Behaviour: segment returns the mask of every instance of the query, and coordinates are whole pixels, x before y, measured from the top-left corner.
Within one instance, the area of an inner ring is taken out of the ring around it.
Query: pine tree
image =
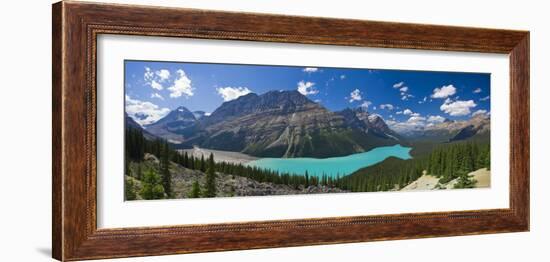
[[[204,155],[201,155],[201,157],[199,167],[200,171],[205,172],[206,170],[206,164],[205,162]]]
[[[184,152],[183,161],[183,166],[187,168],[189,168],[189,157],[187,152]]]
[[[130,128],[125,131],[125,153],[127,154],[126,158],[127,157],[134,161],[139,162],[143,160],[145,145],[144,146],[145,140],[141,131],[133,128]]]
[[[169,157],[169,152],[167,146],[166,146],[162,153],[160,165],[161,174],[162,178],[162,184],[165,192],[170,198],[172,195],[171,180],[171,176],[169,168],[170,164]]]
[[[160,199],[164,198],[164,189],[162,185],[162,180],[160,176],[153,170],[147,170],[144,175],[142,183],[142,188],[140,192],[141,197],[146,200],[155,199]]]
[[[195,181],[192,186],[192,189],[189,195],[189,198],[199,198],[201,194],[201,192],[200,185],[198,181]]]
[[[125,178],[125,199],[126,201],[135,200],[137,197],[137,195],[135,191],[135,184],[132,178]]]
[[[474,179],[470,179],[470,178],[467,173],[463,173],[465,172],[459,174],[458,181],[454,186],[455,190],[457,188],[473,188],[475,185],[477,181]]]
[[[214,157],[213,153],[210,153],[209,157],[208,158],[208,162],[206,164],[206,169],[210,168],[214,169],[215,172],[216,170],[216,166],[214,161]]]
[[[124,162],[124,174],[130,176],[132,176],[131,171],[129,167],[129,157],[125,157]]]
[[[194,170],[195,170],[195,159],[193,155],[192,154],[189,158],[188,168]]]
[[[214,158],[212,152],[209,158],[208,170],[206,172],[206,178],[205,193],[205,197],[215,197],[216,195],[216,174],[214,168]],[[201,159],[201,165],[203,165],[205,161],[203,156]]]

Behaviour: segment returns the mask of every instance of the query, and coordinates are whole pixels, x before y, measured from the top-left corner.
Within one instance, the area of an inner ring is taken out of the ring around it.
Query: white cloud
[[[355,101],[359,101],[363,99],[362,98],[360,90],[356,89],[354,90],[350,93],[350,97],[349,102],[351,103]]]
[[[426,125],[426,119],[425,117],[417,116],[411,116],[408,120],[403,122],[399,122],[391,120],[386,121],[386,122],[390,128],[398,132],[406,132],[414,130],[419,130],[423,129]]]
[[[405,109],[403,112],[404,115],[409,115],[413,114],[413,111],[409,109]]]
[[[473,93],[481,93],[482,91],[482,89],[480,88],[478,88],[474,90]]]
[[[155,104],[145,101],[141,101],[136,99],[132,99],[127,94],[125,97],[125,110],[127,114],[131,117],[139,124],[143,126],[153,123],[157,121],[169,113],[171,111],[167,108],[161,108]]]
[[[318,72],[320,70],[317,68],[311,67],[307,67],[303,69],[303,72],[310,73]]]
[[[446,85],[448,86],[443,86],[440,88],[436,88],[433,90],[433,94],[430,96],[433,98],[446,98],[455,94],[456,92],[456,88],[452,85]]]
[[[157,75],[150,67],[145,67],[144,79],[146,83],[154,89],[158,90],[162,90],[165,88],[159,83],[165,81],[159,76],[158,75],[159,73],[165,76],[166,73],[161,73],[159,72],[161,71],[157,71]]]
[[[438,115],[434,116],[433,115],[428,117],[427,121],[433,123],[441,123],[445,121],[445,118],[441,116]]]
[[[380,107],[382,109],[386,109],[391,111],[394,110],[394,106],[391,104],[381,104]]]
[[[420,115],[420,113],[412,113],[411,116],[414,117],[419,117]]]
[[[372,102],[368,101],[364,101],[360,106],[365,108],[366,110],[371,104],[372,106]],[[374,110],[376,110],[376,107],[374,107]]]
[[[346,75],[340,75],[340,79],[342,79],[342,80],[346,78]]]
[[[401,96],[402,94],[401,100],[406,101],[410,98],[413,98],[414,96],[410,94],[408,94],[402,93]]]
[[[401,87],[405,84],[404,83],[402,80],[401,82],[397,83],[396,82],[393,86],[393,88],[397,88],[396,89]]]
[[[397,121],[390,119],[389,119],[385,121],[388,126],[392,126],[398,123]]]
[[[400,111],[396,112],[397,115],[399,115],[403,114],[403,111]]]
[[[470,109],[478,105],[476,104],[475,104],[473,100],[462,101],[460,100],[454,101],[447,100],[449,101],[445,101],[445,103],[440,106],[441,111],[442,111],[452,116],[462,116],[467,115],[471,113]]]
[[[185,72],[181,69],[178,69],[176,72],[177,76],[172,86],[167,89],[171,91],[170,96],[170,97],[175,98],[179,97],[183,95],[186,97],[189,97],[194,95],[194,89],[191,85],[191,81],[187,76]]]
[[[162,69],[157,71],[153,71],[150,67],[145,67],[144,79],[147,85],[151,86],[153,89],[160,90],[164,90],[164,86],[160,83],[162,83],[169,79],[170,75],[170,71],[166,69]]]
[[[486,96],[486,97],[481,98],[478,100],[482,101],[486,101],[490,99],[490,96]]]
[[[409,91],[408,90],[408,86],[404,86],[399,89],[399,90],[404,93],[405,92]]]
[[[161,84],[154,80],[153,79],[150,83],[151,87],[154,89],[159,90],[163,90],[164,87]]]
[[[297,90],[303,95],[307,96],[308,95],[314,95],[318,93],[319,91],[315,89],[314,85],[316,84],[312,82],[307,82],[301,81],[299,82],[298,83]]]
[[[163,100],[164,100],[163,96],[158,93],[152,93],[151,96],[151,98],[157,98]]]
[[[425,117],[418,116],[420,115],[414,115],[416,116],[411,116],[407,121],[407,122],[412,123],[420,123],[427,120],[426,119]]]
[[[241,96],[251,93],[252,91],[246,87],[221,87],[223,88],[218,88],[216,89],[218,94],[222,97],[224,101],[230,101],[235,99]]]
[[[154,77],[154,73],[149,67],[145,67],[144,80],[147,82],[151,81]]]
[[[162,69],[155,72],[155,73],[159,78],[160,82],[163,82],[169,79],[170,75],[171,75],[169,70],[165,69]]]
[[[478,110],[473,113],[472,112],[472,116],[485,115],[487,115],[485,116],[489,115],[488,111],[486,110],[481,109],[479,110]]]
[[[418,101],[418,104],[422,104],[426,102],[427,98],[426,95],[423,99],[423,100]]]

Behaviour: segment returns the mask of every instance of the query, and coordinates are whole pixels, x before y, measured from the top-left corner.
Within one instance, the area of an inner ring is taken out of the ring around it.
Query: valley
[[[210,114],[190,110],[180,105],[158,121],[142,126],[126,115],[126,200],[149,199],[248,196],[410,190],[429,190],[457,188],[490,187],[490,179],[486,179],[490,166],[488,154],[490,127],[490,118],[478,115],[462,121],[447,120],[417,129],[396,131],[380,115],[371,113],[362,107],[350,108],[333,112],[295,91],[273,91],[260,95],[251,93],[224,103]],[[482,178],[471,175],[483,173]]]

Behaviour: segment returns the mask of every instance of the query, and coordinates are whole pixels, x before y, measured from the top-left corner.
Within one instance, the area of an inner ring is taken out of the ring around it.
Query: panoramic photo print
[[[474,73],[294,66],[249,65],[125,60],[124,64],[125,120],[125,142],[124,184],[125,200],[174,199],[390,191],[424,191],[490,187],[490,73]]]

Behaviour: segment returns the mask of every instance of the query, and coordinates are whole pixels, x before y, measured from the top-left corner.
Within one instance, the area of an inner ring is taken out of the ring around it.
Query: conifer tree
[[[166,146],[165,150],[163,150],[161,158],[160,167],[161,174],[163,187],[166,194],[170,197],[172,196],[171,177],[170,171],[169,168],[170,164],[169,157],[169,152]]]
[[[206,170],[206,164],[205,162],[204,155],[201,155],[201,157],[199,167],[200,171],[205,172]]]
[[[130,200],[135,200],[137,197],[135,190],[135,185],[134,181],[130,178],[125,178],[125,200],[129,201]]]
[[[189,157],[187,152],[184,152],[183,161],[183,166],[187,168],[189,167]]]
[[[195,166],[195,159],[193,155],[192,154],[189,158],[188,168],[191,169],[195,170],[196,169]]]
[[[142,198],[147,200],[154,199],[160,199],[164,198],[164,189],[162,185],[162,179],[155,171],[150,169],[145,172],[142,183],[142,188],[140,194]]]
[[[209,159],[208,169],[206,172],[206,178],[205,193],[205,197],[215,197],[216,195],[216,174],[214,168],[214,164],[215,164],[213,155],[211,152]],[[201,165],[204,165],[205,161],[204,160],[204,155],[201,159]]]
[[[201,194],[201,191],[200,186],[198,181],[194,181],[193,186],[192,184],[192,189],[189,195],[189,198],[199,198]]]

